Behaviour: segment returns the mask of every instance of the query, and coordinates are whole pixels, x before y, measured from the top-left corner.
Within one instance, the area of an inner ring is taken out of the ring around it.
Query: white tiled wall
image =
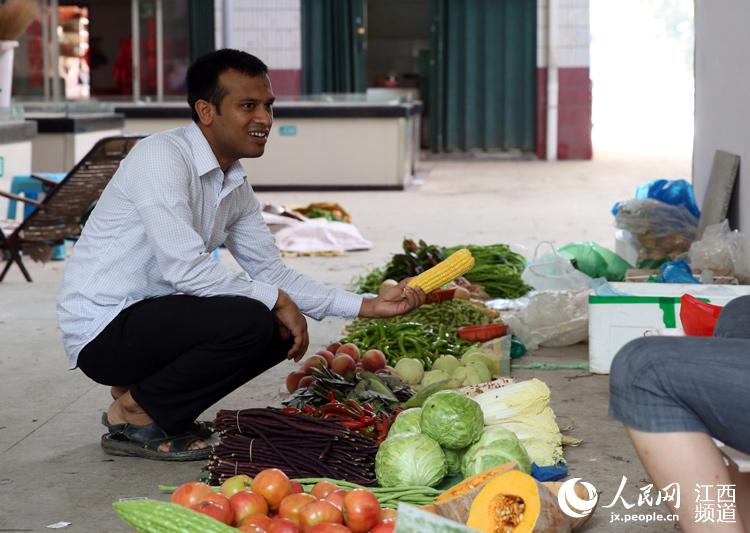
[[[557,41],[556,46],[558,67],[585,67],[589,66],[590,27],[589,22],[589,0],[557,0]],[[537,5],[538,14],[537,21],[537,67],[543,67],[547,65],[548,0],[538,0]]]
[[[301,69],[301,45],[300,0],[233,0],[232,32],[231,41],[232,47],[254,54],[274,69]],[[222,25],[222,1],[216,0],[215,5],[216,35],[217,48],[223,46]]]

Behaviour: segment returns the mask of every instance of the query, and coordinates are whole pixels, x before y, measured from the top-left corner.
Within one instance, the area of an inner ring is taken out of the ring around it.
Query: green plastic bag
[[[628,262],[610,250],[590,241],[585,242],[571,243],[559,248],[559,253],[570,260],[575,262],[577,269],[582,272],[593,278],[599,278],[603,277],[610,281],[622,281],[627,270],[633,267]]]

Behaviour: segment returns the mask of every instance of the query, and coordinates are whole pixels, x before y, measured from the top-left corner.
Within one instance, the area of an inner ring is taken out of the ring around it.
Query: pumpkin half
[[[532,477],[517,470],[512,470],[490,480],[479,492],[471,506],[467,526],[485,533],[529,533],[534,532],[557,533],[567,533],[571,531],[571,524],[561,513],[555,496]]]
[[[511,470],[517,469],[516,463],[507,463],[490,469],[465,479],[461,482],[440,494],[433,502],[438,514],[446,518],[459,522],[464,523],[468,520],[470,507],[474,499],[484,486],[488,482],[493,478],[501,475]]]

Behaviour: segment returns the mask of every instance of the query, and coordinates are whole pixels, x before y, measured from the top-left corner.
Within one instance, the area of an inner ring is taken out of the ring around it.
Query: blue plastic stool
[[[43,184],[29,175],[15,175],[12,180],[10,193],[18,195],[22,195],[29,199],[36,200],[39,194],[44,192]],[[51,260],[65,260],[65,244],[61,244],[53,248]],[[58,182],[65,177],[66,173],[36,173],[36,174]],[[16,201],[11,199],[8,203],[7,218],[13,220],[16,218]],[[36,207],[30,204],[24,206],[23,218],[27,218]]]

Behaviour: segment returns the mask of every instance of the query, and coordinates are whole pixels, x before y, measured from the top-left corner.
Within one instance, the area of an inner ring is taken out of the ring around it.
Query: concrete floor
[[[42,531],[57,521],[72,522],[66,532],[113,532],[130,530],[115,515],[110,505],[120,497],[158,497],[157,484],[178,484],[197,476],[201,463],[169,463],[105,456],[98,444],[103,430],[98,418],[109,402],[107,388],[91,383],[80,371],[68,371],[55,320],[55,301],[65,263],[28,264],[35,283],[26,283],[15,267],[0,288],[0,531]],[[346,287],[354,275],[363,273],[369,266],[382,264],[399,249],[402,237],[410,236],[445,245],[501,242],[519,244],[531,250],[539,240],[551,240],[559,245],[578,240],[593,240],[612,247],[613,233],[610,209],[613,202],[631,197],[637,185],[653,178],[690,178],[690,158],[657,159],[602,153],[592,162],[481,161],[426,161],[421,166],[424,183],[406,192],[326,193],[263,193],[260,200],[296,204],[323,200],[338,201],[350,211],[359,230],[376,245],[372,250],[333,258],[288,258],[289,265],[332,285]],[[573,426],[569,434],[584,440],[582,446],[565,449],[571,475],[591,482],[602,492],[602,505],[613,500],[623,475],[628,477],[624,497],[631,502],[637,500],[638,488],[646,483],[644,472],[620,425],[607,418],[608,378],[579,371],[522,371],[513,372],[516,379],[539,377],[551,387],[553,407],[561,427]],[[278,404],[283,379],[292,365],[282,364],[244,386],[203,415],[210,419],[218,408],[243,408]],[[673,524],[609,523],[610,511],[625,512],[620,502],[611,509],[599,509],[585,531],[674,531]],[[525,357],[521,362],[586,362],[586,344],[562,349],[547,349]],[[343,321],[329,318],[321,322],[310,321],[312,351],[337,338]],[[225,263],[234,263],[222,250]],[[665,507],[653,510],[666,516]]]

